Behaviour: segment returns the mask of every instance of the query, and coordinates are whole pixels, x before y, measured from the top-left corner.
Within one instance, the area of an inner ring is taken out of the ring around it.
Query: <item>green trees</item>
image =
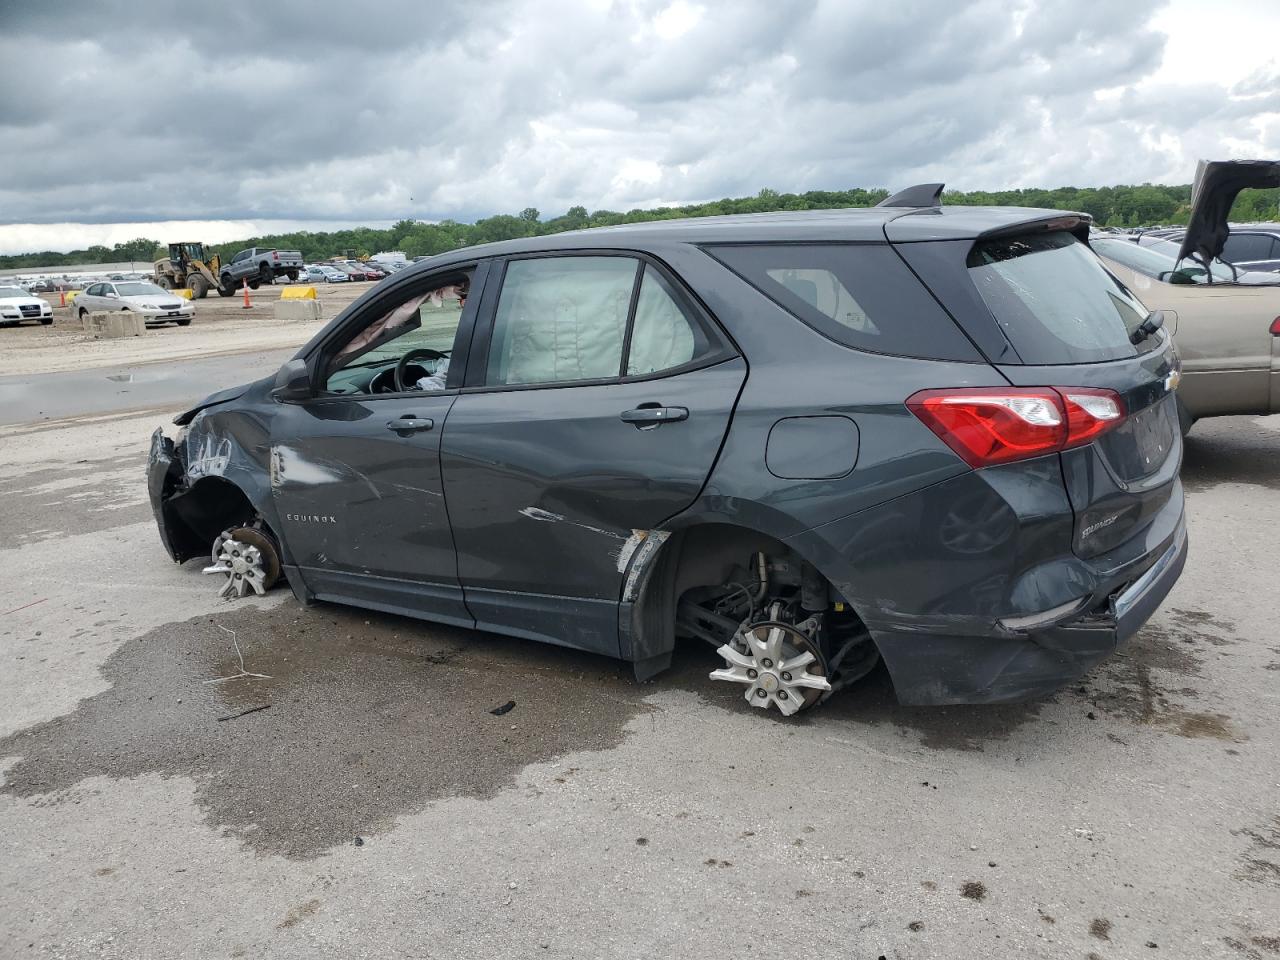
[[[563,214],[544,221],[539,210],[529,206],[515,215],[499,214],[468,224],[446,219],[435,223],[403,219],[386,229],[364,227],[327,233],[301,232],[255,237],[214,247],[224,260],[249,246],[298,249],[308,263],[336,256],[368,256],[381,251],[400,250],[410,257],[435,255],[462,246],[592,227],[678,218],[789,210],[824,209],[871,206],[888,196],[887,190],[858,188],[790,193],[764,188],[752,197],[728,198],[687,205],[625,211],[598,210],[590,213],[585,206],[573,206]],[[944,194],[944,204],[1020,206],[1073,210],[1089,213],[1100,226],[1184,225],[1189,217],[1191,187],[1148,184],[1101,187],[1030,188],[1004,191],[949,191]],[[47,267],[122,261],[146,262],[164,254],[155,241],[141,238],[109,248],[100,245],[67,253],[47,252],[0,256],[0,268]],[[1242,191],[1231,212],[1233,222],[1280,221],[1280,189]]]

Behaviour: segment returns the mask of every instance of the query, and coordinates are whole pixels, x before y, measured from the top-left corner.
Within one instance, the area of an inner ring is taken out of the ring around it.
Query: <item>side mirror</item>
[[[278,371],[271,394],[272,398],[280,402],[295,402],[310,398],[313,394],[310,371],[305,360],[295,358],[286,362]]]

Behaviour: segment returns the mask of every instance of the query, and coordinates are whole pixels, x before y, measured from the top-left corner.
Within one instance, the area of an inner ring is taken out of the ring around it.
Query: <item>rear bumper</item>
[[[915,705],[978,704],[1022,701],[1046,696],[1085,674],[1130,639],[1148,620],[1173,587],[1185,566],[1188,544],[1185,522],[1180,515],[1174,535],[1160,548],[1153,563],[1118,590],[1102,599],[1085,615],[1041,631],[980,637],[931,634],[877,635],[877,643],[891,673],[900,702]]]
[[[1146,502],[1149,512],[1118,542],[1087,556],[1075,551],[1075,516],[1064,486],[1057,456],[969,472],[871,509],[789,537],[787,542],[828,577],[835,589],[862,617],[890,672],[899,701],[910,704],[990,703],[1030,699],[1048,694],[1088,671],[1137,631],[1172,587],[1185,563],[1186,537],[1182,486],[1175,474]]]

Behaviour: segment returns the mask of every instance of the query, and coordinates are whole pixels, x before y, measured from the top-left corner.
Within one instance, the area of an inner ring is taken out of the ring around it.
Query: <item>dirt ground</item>
[[[44,296],[54,307],[55,323],[46,327],[28,323],[15,327],[0,327],[0,376],[62,372],[91,368],[255,352],[300,346],[344,307],[373,286],[370,282],[317,286],[321,321],[275,321],[272,306],[286,286],[262,287],[250,293],[251,308],[244,309],[242,296],[224,298],[214,295],[196,301],[194,322],[184,329],[171,325],[150,328],[144,336],[98,341],[84,334],[74,313],[74,305],[61,306],[57,297]]]
[[[1280,629],[1273,582],[1280,563],[1280,417],[1202,421],[1190,435],[1184,468],[1191,544],[1186,573],[1147,626],[1118,654],[1057,696],[1002,707],[900,708],[882,669],[820,708],[788,721],[747,707],[738,688],[709,680],[713,651],[682,646],[672,671],[641,685],[618,662],[539,644],[325,604],[302,609],[286,589],[252,601],[222,602],[198,561],[175,567],[161,551],[142,480],[147,434],[174,412],[170,409],[0,427],[0,958],[442,958],[839,957],[854,960],[946,958],[1269,960],[1280,955]]]

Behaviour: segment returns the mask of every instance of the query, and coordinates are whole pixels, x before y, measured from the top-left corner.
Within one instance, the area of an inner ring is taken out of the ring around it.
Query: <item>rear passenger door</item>
[[[465,387],[447,416],[441,450],[445,492],[466,602],[479,627],[618,656],[617,610],[626,563],[643,534],[686,508],[699,493],[716,459],[747,369],[716,325],[663,267],[637,255],[596,252],[513,258],[498,265],[500,281],[487,283]]]

